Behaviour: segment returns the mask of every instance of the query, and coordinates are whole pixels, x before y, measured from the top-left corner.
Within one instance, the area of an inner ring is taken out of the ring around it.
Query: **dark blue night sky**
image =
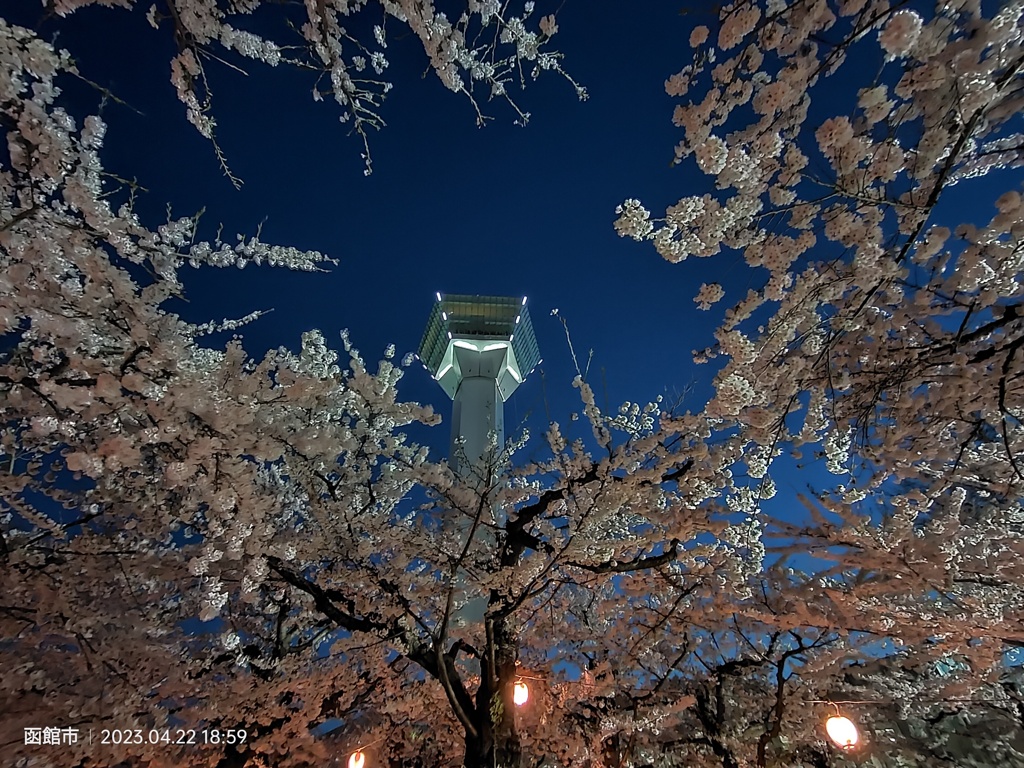
[[[604,406],[606,372],[608,404],[615,409],[625,399],[643,401],[709,380],[710,369],[693,367],[690,350],[708,345],[715,315],[698,311],[691,300],[700,283],[741,264],[739,255],[672,266],[647,247],[615,235],[615,206],[628,197],[641,197],[653,210],[710,184],[690,168],[669,168],[679,131],[671,125],[672,100],[664,93],[663,82],[689,61],[688,30],[698,22],[672,2],[641,3],[626,13],[612,4],[568,0],[558,12],[557,48],[565,53],[565,67],[591,94],[580,103],[571,85],[553,72],[530,84],[517,100],[532,116],[527,128],[514,125],[515,113],[502,103],[485,104],[494,120],[478,129],[469,101],[447,90],[432,72],[421,78],[427,60],[411,35],[389,44],[390,67],[386,73],[395,84],[382,112],[389,125],[371,138],[374,173],[364,177],[358,136],[349,136],[334,102],[313,103],[311,74],[244,61],[249,76],[208,61],[220,144],[244,186],[237,191],[222,174],[209,144],[188,124],[169,80],[169,61],[175,50],[167,29],[152,30],[141,11],[92,8],[38,27],[74,54],[81,72],[142,112],[142,116],[109,101],[101,111],[109,126],[103,157],[107,171],[138,180],[148,191],[136,206],[144,222],[156,226],[170,204],[176,216],[206,208],[201,235],[252,233],[265,218],[261,240],[325,252],[341,262],[325,276],[257,268],[185,272],[189,304],[173,307],[190,320],[222,319],[272,307],[274,311],[243,331],[245,348],[255,357],[278,345],[297,348],[302,331],[320,327],[334,347],[344,326],[370,362],[392,341],[400,354],[416,349],[435,291],[529,296],[542,356],[552,417],[564,422],[577,402],[570,383],[574,374],[561,323],[549,313],[556,306],[569,321],[581,366],[592,347],[591,380]],[[420,368],[402,380],[402,397],[433,403],[446,413],[447,400]],[[539,375],[508,405],[509,426],[531,406],[543,411]],[[101,94],[75,83],[65,83],[80,115],[96,111]],[[8,17],[36,27],[36,5],[25,2],[26,13]],[[703,386],[686,405],[697,409],[708,391]],[[539,2],[535,15],[555,11]]]
[[[613,3],[567,0],[560,6],[537,3],[536,16],[557,10],[559,31],[554,40],[568,72],[589,90],[589,100],[579,103],[572,85],[549,72],[516,97],[532,117],[526,128],[514,125],[515,113],[503,103],[484,104],[493,121],[478,129],[470,102],[446,89],[428,67],[425,55],[411,34],[390,42],[388,78],[396,84],[381,113],[389,126],[371,137],[374,173],[364,177],[360,140],[339,122],[335,103],[312,101],[313,74],[237,60],[250,74],[208,61],[219,140],[234,173],[245,182],[239,191],[222,174],[210,145],[191,127],[169,81],[169,61],[176,51],[168,29],[153,30],[145,20],[146,5],[134,11],[90,7],[64,20],[40,21],[38,5],[18,0],[18,13],[7,12],[8,19],[38,28],[74,53],[80,72],[144,114],[109,101],[101,109],[109,125],[103,157],[107,171],[130,178],[150,190],[136,203],[141,219],[152,228],[164,220],[167,204],[180,217],[205,208],[200,236],[254,234],[263,220],[262,241],[321,251],[340,261],[327,275],[266,268],[185,271],[188,302],[168,306],[192,321],[241,317],[258,308],[275,310],[242,330],[246,350],[256,358],[281,344],[297,350],[302,332],[318,327],[339,351],[338,331],[345,327],[370,364],[393,342],[400,356],[416,349],[436,291],[528,296],[544,364],[505,407],[509,434],[529,412],[532,433],[538,437],[549,417],[564,424],[580,403],[571,382],[575,374],[560,320],[549,314],[554,307],[568,320],[581,367],[593,348],[590,378],[600,405],[614,411],[625,399],[645,403],[660,394],[669,402],[690,387],[681,408],[698,411],[709,395],[714,367],[693,365],[691,350],[708,346],[723,306],[701,313],[692,300],[702,282],[720,281],[734,300],[759,282],[737,252],[671,265],[646,246],[615,235],[615,205],[635,196],[656,212],[684,196],[713,191],[712,182],[689,163],[672,168],[673,149],[683,134],[670,123],[674,102],[664,92],[664,80],[690,62],[689,32],[695,24],[715,25],[711,10],[682,13],[678,2]],[[446,416],[451,402],[418,365],[400,383],[401,398],[431,403]],[[79,118],[100,108],[101,93],[77,82],[65,81],[72,109]],[[790,462],[772,511],[797,510],[792,491],[805,490],[808,477],[796,475]],[[448,426],[413,435],[442,451],[447,450]],[[279,41],[288,32],[278,25],[265,31]]]

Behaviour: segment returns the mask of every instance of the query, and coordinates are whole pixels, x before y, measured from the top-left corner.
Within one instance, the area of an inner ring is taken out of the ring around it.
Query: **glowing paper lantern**
[[[365,756],[359,749],[357,751],[351,754],[348,761],[348,768],[364,768],[366,760],[365,761]]]
[[[853,722],[844,716],[837,714],[828,718],[826,722],[826,731],[829,737],[836,745],[845,750],[853,749],[857,744],[859,737],[857,729]]]
[[[514,686],[513,697],[515,705],[520,706],[526,703],[529,697],[529,690],[527,684],[522,681],[517,681]]]

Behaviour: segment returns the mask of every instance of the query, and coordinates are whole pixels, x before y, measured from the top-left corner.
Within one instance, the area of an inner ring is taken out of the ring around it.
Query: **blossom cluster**
[[[724,296],[725,292],[721,285],[717,283],[710,283],[712,284],[703,283],[694,301],[701,310],[709,310],[711,306],[721,300]]]

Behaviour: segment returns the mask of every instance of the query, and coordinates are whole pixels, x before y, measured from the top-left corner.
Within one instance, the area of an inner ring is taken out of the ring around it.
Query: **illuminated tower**
[[[466,478],[487,451],[489,433],[494,431],[499,451],[504,445],[503,404],[541,360],[525,298],[459,295],[438,293],[419,348],[419,358],[453,402],[451,445],[448,462],[454,471]]]

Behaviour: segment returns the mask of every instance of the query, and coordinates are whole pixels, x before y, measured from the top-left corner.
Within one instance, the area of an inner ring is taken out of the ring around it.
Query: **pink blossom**
[[[915,11],[908,9],[901,9],[890,16],[884,27],[879,34],[879,42],[890,58],[896,58],[906,55],[913,46],[921,32],[922,26],[922,19]]]
[[[706,284],[701,285],[700,289],[694,300],[700,310],[709,310],[713,304],[717,302],[723,298],[725,294],[724,290],[720,284],[716,283]]]

